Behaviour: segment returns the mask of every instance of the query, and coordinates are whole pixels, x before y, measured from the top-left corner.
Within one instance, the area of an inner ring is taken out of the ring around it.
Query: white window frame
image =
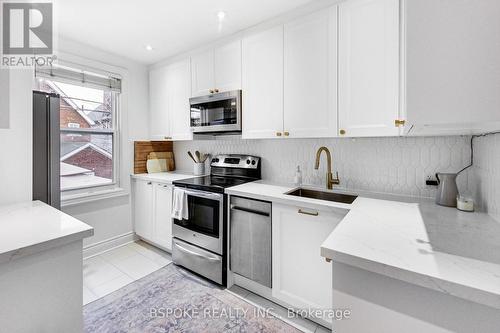
[[[88,134],[97,134],[112,135],[112,152],[113,178],[110,184],[82,186],[75,188],[70,188],[63,190],[61,188],[61,199],[63,200],[65,196],[70,196],[74,194],[77,194],[93,192],[92,189],[103,190],[108,190],[111,186],[111,188],[119,186],[120,182],[120,172],[119,168],[120,150],[119,139],[120,141],[119,116],[119,107],[120,93],[114,92],[112,90],[112,129],[74,128],[60,128],[61,133]],[[78,84],[64,82],[64,83],[76,85]],[[70,100],[73,96],[67,96]],[[55,80],[53,81],[57,82],[59,81]]]

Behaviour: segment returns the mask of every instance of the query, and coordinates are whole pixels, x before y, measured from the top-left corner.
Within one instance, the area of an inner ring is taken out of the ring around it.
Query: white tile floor
[[[143,277],[171,263],[171,255],[142,241],[137,241],[84,260],[83,275],[83,301],[84,305],[104,296],[125,286],[130,283]],[[301,329],[305,332],[316,333],[325,333],[331,331],[306,319],[300,318],[288,318],[286,309],[266,299],[238,286],[233,286],[229,290],[250,302],[262,307],[272,309],[272,313],[286,321],[293,323],[297,328]]]
[[[87,304],[110,293],[119,289],[130,283],[143,277],[157,270],[171,262],[171,255],[141,241],[137,241],[84,260],[83,273],[83,303]]]

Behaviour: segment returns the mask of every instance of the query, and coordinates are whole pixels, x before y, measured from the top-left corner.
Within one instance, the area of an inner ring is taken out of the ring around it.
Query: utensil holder
[[[194,163],[194,175],[198,176],[206,174],[205,173],[205,163]]]

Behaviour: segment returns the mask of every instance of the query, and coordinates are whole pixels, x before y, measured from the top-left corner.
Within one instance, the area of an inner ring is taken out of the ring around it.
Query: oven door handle
[[[190,250],[183,247],[179,244],[178,243],[174,243],[177,248],[181,251],[185,253],[199,257],[205,259],[213,261],[219,261],[220,259],[216,257],[212,257],[203,255]]]
[[[209,199],[218,200],[222,200],[222,196],[221,194],[211,193],[207,193],[198,191],[184,190],[187,195]]]

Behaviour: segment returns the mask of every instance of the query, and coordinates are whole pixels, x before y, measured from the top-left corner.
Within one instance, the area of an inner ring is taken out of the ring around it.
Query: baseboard
[[[119,247],[137,240],[138,238],[134,232],[131,232],[123,234],[89,245],[85,246],[83,249],[83,258],[85,259],[99,254],[110,250],[114,248]]]

